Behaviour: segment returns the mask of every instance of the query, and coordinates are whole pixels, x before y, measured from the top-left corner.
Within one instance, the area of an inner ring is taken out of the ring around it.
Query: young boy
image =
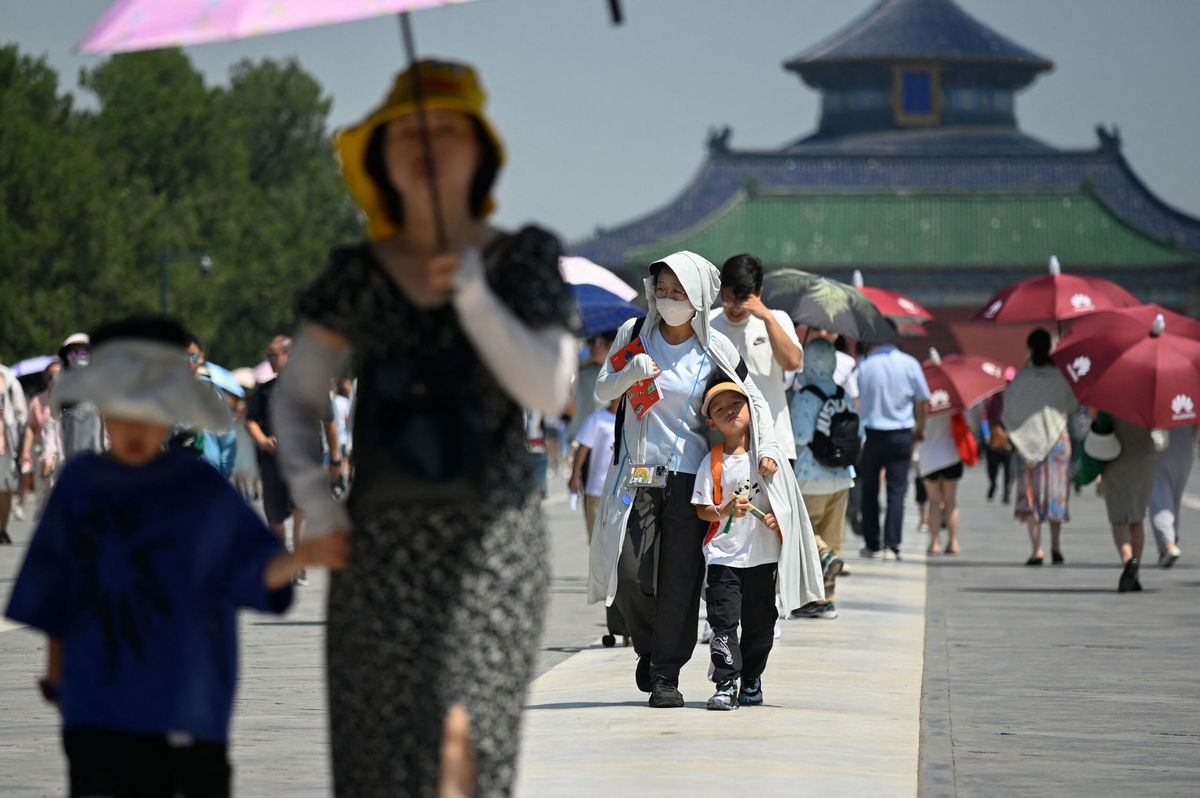
[[[190,454],[162,449],[174,423],[204,429],[229,429],[229,411],[209,386],[192,378],[185,359],[186,331],[173,320],[149,316],[105,324],[92,335],[92,365],[61,374],[52,398],[53,405],[88,401],[100,409],[111,443],[107,453],[84,453],[67,463],[48,501],[13,590],[6,614],[49,635],[49,662],[41,691],[61,709],[71,796],[228,796],[231,782],[226,746],[237,672],[237,609],[243,606],[281,614],[292,601],[291,579],[307,566],[342,567],[348,553],[346,532],[304,540],[290,554],[215,469]]]
[[[734,382],[723,382],[707,390],[701,410],[709,426],[720,433],[724,441],[712,450],[699,465],[692,502],[699,518],[712,522],[703,544],[706,567],[706,601],[712,633],[710,644],[713,680],[718,688],[706,704],[709,710],[732,710],[741,705],[762,704],[761,678],[773,643],[773,629],[778,613],[776,607],[776,572],[781,552],[779,525],[768,504],[766,486],[750,455],[750,411],[745,391]],[[739,622],[743,631],[740,642],[738,636]]]

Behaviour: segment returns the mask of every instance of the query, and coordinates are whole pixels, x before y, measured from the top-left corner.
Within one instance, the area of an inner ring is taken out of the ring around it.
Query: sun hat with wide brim
[[[701,415],[708,418],[710,403],[720,394],[724,392],[731,391],[748,398],[747,394],[743,387],[731,381],[716,384],[706,392],[704,398],[701,409]]]
[[[96,406],[103,414],[120,418],[223,432],[232,428],[232,420],[228,407],[211,384],[195,379],[187,365],[185,351],[182,347],[152,339],[119,338],[104,342],[92,349],[91,364],[83,368],[64,370],[58,378],[52,393],[52,406],[56,412],[64,405],[87,402]]]
[[[464,112],[478,121],[493,145],[501,165],[505,159],[502,142],[484,112],[486,95],[473,68],[465,64],[428,60],[424,60],[397,76],[384,103],[357,125],[341,130],[336,136],[336,148],[342,172],[351,195],[367,217],[369,240],[378,241],[397,235],[399,229],[386,213],[383,197],[365,164],[368,146],[373,133],[380,126],[416,110],[413,75],[419,75],[423,106],[428,109],[444,109]],[[491,197],[485,201],[484,216],[496,207]]]
[[[1093,459],[1100,462],[1110,462],[1117,459],[1122,451],[1121,443],[1117,437],[1111,419],[1101,414],[1092,424],[1083,442],[1083,447],[1086,454]]]

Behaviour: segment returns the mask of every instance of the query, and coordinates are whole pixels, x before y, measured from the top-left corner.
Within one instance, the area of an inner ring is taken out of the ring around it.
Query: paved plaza
[[[1017,796],[1192,796],[1200,793],[1200,681],[1195,664],[1200,653],[1200,547],[1189,545],[1200,522],[1200,479],[1193,477],[1185,510],[1184,558],[1170,571],[1144,567],[1142,594],[1117,595],[1118,569],[1101,502],[1090,488],[1074,499],[1064,541],[1066,566],[1025,567],[1027,539],[1006,505],[985,503],[981,469],[974,469],[963,482],[963,555],[925,559],[910,505],[902,563],[846,559],[852,575],[839,582],[837,621],[786,621],[764,678],[766,707],[707,713],[706,648],[700,647],[682,675],[683,710],[651,711],[634,685],[632,648],[602,648],[603,612],[584,603],[586,555],[582,522],[557,492],[546,504],[551,526],[554,570],[549,618],[529,699],[517,793],[521,797],[636,795]],[[329,795],[322,661],[324,574],[314,573],[290,614],[282,618],[246,613],[242,620],[242,677],[234,720],[232,756],[238,795]],[[0,795],[61,796],[66,782],[54,711],[40,700],[34,685],[43,665],[44,645],[39,635],[0,621]],[[32,528],[29,522],[11,528],[18,545],[0,548],[0,596],[6,598]]]

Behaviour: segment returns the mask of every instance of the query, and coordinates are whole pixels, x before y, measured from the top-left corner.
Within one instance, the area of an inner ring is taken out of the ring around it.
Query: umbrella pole
[[[425,164],[427,169],[436,237],[439,250],[443,251],[448,248],[449,243],[436,175],[436,163],[434,159],[423,91],[420,78],[409,12],[400,12],[399,17],[404,50],[409,63],[418,127],[418,132]]]
[[[609,0],[610,9],[613,25],[620,25],[623,21],[623,14],[620,0]]]

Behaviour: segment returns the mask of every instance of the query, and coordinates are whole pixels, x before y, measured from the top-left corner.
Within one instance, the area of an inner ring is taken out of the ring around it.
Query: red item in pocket
[[[651,378],[635,383],[626,393],[626,397],[637,418],[641,419],[660,398],[655,381]],[[638,337],[610,357],[610,364],[615,371],[621,371],[636,355],[646,352],[642,338]]]

